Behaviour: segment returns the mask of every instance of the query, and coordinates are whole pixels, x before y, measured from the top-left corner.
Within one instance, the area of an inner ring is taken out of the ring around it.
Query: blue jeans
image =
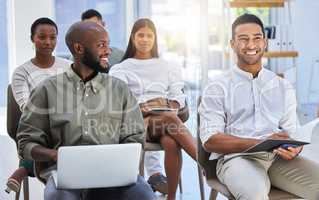
[[[146,182],[143,177],[139,176],[136,183],[128,186],[121,187],[107,188],[103,188],[84,190],[61,190],[56,188],[52,176],[48,181],[45,188],[44,195],[44,200],[79,200],[85,196],[85,200],[155,200],[155,196],[150,186]],[[86,191],[84,196],[83,192]]]

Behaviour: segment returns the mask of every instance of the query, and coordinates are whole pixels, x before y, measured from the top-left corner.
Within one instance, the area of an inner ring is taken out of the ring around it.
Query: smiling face
[[[34,43],[35,47],[37,53],[44,55],[51,55],[55,48],[57,40],[57,31],[55,27],[51,25],[47,24],[41,24],[36,27],[34,34],[32,38],[32,42]]]
[[[148,27],[142,27],[134,34],[132,38],[131,38],[133,43],[136,50],[135,55],[136,58],[150,58],[152,57],[151,52],[153,48],[155,41],[155,35],[153,31]]]
[[[254,23],[247,23],[245,24],[241,24],[236,27],[234,37],[231,41],[231,46],[237,56],[238,61],[238,66],[243,69],[252,68],[261,68],[261,60],[267,44],[267,42],[259,25]]]
[[[108,57],[110,53],[109,44],[109,40],[107,32],[103,29],[101,30],[92,32],[88,34],[87,35],[86,41],[84,45],[84,50],[82,59],[81,59],[84,64],[89,67],[97,71],[103,72],[107,72],[109,67],[108,64]]]

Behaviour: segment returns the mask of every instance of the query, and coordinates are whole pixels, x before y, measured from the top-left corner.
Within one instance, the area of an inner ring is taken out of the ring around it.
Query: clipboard
[[[256,152],[267,151],[268,152],[273,150],[274,149],[279,147],[284,144],[290,144],[298,146],[307,145],[305,144],[310,144],[310,143],[302,141],[292,140],[282,140],[266,139],[256,145],[251,147],[244,151],[244,153],[252,153]]]

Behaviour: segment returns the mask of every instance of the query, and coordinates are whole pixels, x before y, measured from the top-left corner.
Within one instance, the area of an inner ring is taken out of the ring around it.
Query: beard
[[[99,60],[95,59],[93,55],[90,51],[89,49],[85,48],[84,51],[84,55],[82,59],[81,60],[83,64],[84,64],[95,71],[95,72],[108,73],[109,71],[109,67],[104,68],[100,63]]]
[[[254,57],[249,57],[240,53],[238,54],[237,55],[238,62],[243,64],[250,65],[254,65],[260,62],[261,62],[262,56],[263,58],[263,53],[260,53]]]

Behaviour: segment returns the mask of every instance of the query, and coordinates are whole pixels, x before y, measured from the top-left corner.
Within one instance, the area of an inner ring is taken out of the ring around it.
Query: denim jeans
[[[107,188],[89,189],[67,190],[63,189],[63,190],[56,188],[53,178],[49,178],[45,188],[44,195],[44,200],[78,200],[82,199],[89,200],[155,200],[155,195],[151,188],[146,182],[143,177],[139,176],[136,183],[128,186],[121,187]]]

